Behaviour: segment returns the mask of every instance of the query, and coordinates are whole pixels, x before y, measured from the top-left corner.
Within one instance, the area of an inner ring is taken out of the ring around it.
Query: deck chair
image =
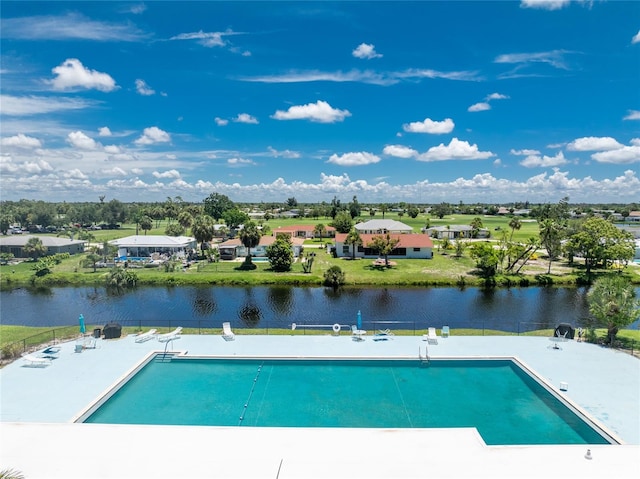
[[[450,333],[450,331],[449,326],[443,326],[442,329],[441,334],[443,338],[449,337]]]
[[[367,334],[367,331],[358,329],[356,325],[352,325],[351,329],[352,331],[352,339],[356,341],[362,341],[364,340],[363,336]]]
[[[53,363],[51,359],[46,357],[40,357],[32,354],[26,353],[22,355],[22,356],[25,361],[25,366],[32,367],[45,367]]]
[[[138,343],[142,343],[147,341],[153,338],[154,335],[156,335],[157,329],[150,329],[150,330],[144,333],[140,334],[135,337],[135,342]]]
[[[230,322],[223,322],[222,326],[223,330],[222,336],[226,341],[230,341],[235,339],[235,335],[231,328]]]
[[[166,343],[180,338],[180,335],[183,328],[178,326],[175,330],[165,334],[157,335],[157,340],[162,343]]]
[[[430,344],[438,344],[438,336],[437,336],[435,328],[429,326],[428,330],[428,334],[426,335],[426,339],[429,345]]]

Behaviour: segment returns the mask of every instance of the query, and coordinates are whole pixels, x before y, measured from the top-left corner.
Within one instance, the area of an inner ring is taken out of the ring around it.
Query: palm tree
[[[259,243],[261,238],[261,234],[257,227],[256,222],[250,221],[246,223],[242,229],[239,234],[240,239],[245,247],[247,248],[247,256],[246,262],[251,264],[251,256],[250,252],[251,248],[257,246]]]
[[[511,229],[511,233],[510,240],[511,242],[515,230],[520,230],[522,225],[520,219],[516,217],[512,217],[508,225]]]
[[[323,237],[326,233],[326,228],[324,224],[320,223],[316,225],[315,226],[313,232],[314,236],[320,237],[322,239]]]
[[[27,242],[23,248],[23,253],[32,258],[35,259],[46,254],[47,248],[43,244],[42,239],[35,237],[31,237]]]
[[[595,336],[594,327],[598,326],[607,327],[607,343],[612,345],[619,329],[633,323],[640,315],[640,301],[635,299],[635,289],[628,279],[621,276],[608,276],[596,280],[588,293],[589,310],[597,322],[590,329],[590,334]]]
[[[215,234],[214,221],[212,217],[208,215],[204,214],[194,218],[191,228],[192,234],[198,243],[199,242],[201,245],[201,250],[204,255],[204,244],[212,240]]]
[[[345,244],[351,245],[352,256],[352,260],[355,260],[355,255],[357,247],[362,245],[363,242],[358,231],[353,227],[345,239]]]

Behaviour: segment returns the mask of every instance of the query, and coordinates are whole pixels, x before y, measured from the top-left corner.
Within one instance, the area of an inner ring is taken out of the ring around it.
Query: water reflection
[[[126,326],[177,326],[203,328],[219,328],[224,321],[231,321],[234,327],[288,327],[291,322],[310,325],[325,324],[355,324],[358,309],[362,312],[363,328],[371,330],[397,327],[423,329],[427,327],[478,328],[515,332],[554,327],[563,321],[579,326],[589,314],[585,288],[545,288],[537,287],[488,290],[476,288],[344,288],[340,289],[303,287],[140,287],[114,298],[103,288],[46,288],[46,292],[23,289],[0,293],[2,323],[49,327],[76,325],[78,314],[83,313],[88,325],[102,325],[114,321]]]

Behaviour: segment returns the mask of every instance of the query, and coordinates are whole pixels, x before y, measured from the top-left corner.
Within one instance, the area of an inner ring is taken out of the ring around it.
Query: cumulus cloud
[[[640,147],[637,143],[630,146],[625,146],[618,149],[595,153],[590,157],[599,163],[618,164],[628,164],[640,162]]]
[[[287,111],[278,110],[270,117],[277,120],[308,120],[321,123],[331,123],[343,121],[347,117],[351,116],[351,113],[347,110],[334,109],[328,102],[319,100],[315,103],[311,103],[304,105],[291,106]]]
[[[418,156],[418,151],[406,146],[400,145],[388,145],[384,147],[383,152],[384,154],[400,158],[410,158]]]
[[[481,103],[477,103],[470,106],[467,111],[472,112],[476,112],[490,110],[491,108],[490,104],[487,102],[479,102]]]
[[[255,117],[249,114],[245,113],[240,113],[232,120],[237,123],[253,124],[257,124],[260,122]]]
[[[16,147],[18,148],[29,149],[39,148],[43,145],[39,139],[21,134],[13,136],[0,139],[0,145],[7,147]]]
[[[609,137],[582,137],[584,138],[579,138],[571,142],[567,145],[567,150],[574,151],[604,151],[622,148],[623,145],[621,144],[613,138]]]
[[[466,141],[462,141],[457,138],[453,138],[448,145],[441,144],[438,146],[430,148],[426,153],[419,155],[418,160],[428,162],[435,161],[458,160],[480,160],[489,158],[495,156],[492,152],[481,152],[476,144],[471,145]]]
[[[135,81],[136,89],[137,93],[144,96],[150,96],[155,94],[156,93],[153,89],[149,87],[145,81],[141,79],[136,79]]]
[[[342,166],[361,166],[365,165],[378,163],[380,159],[377,155],[367,152],[350,152],[342,155],[332,154],[327,163],[331,163]]]
[[[301,157],[300,153],[296,151],[286,150],[280,151],[270,146],[268,146],[268,150],[270,154],[274,157],[278,158],[279,157],[291,159],[296,159]]]
[[[99,143],[89,137],[81,131],[76,131],[68,134],[67,141],[72,147],[77,148],[83,150],[95,150],[99,147]]]
[[[121,148],[116,145],[107,145],[109,146],[105,146],[104,149],[105,153],[110,154],[116,155],[121,153]]]
[[[157,143],[166,143],[171,141],[169,134],[155,126],[151,127],[145,128],[142,135],[136,141],[135,139],[135,144],[140,145],[149,145]]]
[[[231,158],[227,160],[227,166],[230,167],[234,168],[252,166],[256,165],[256,164],[253,160],[247,159],[235,157],[236,158]]]
[[[563,8],[569,5],[570,0],[521,0],[521,8],[543,9],[546,10],[558,10]]]
[[[352,55],[357,58],[366,59],[381,58],[383,55],[376,52],[375,50],[375,46],[372,44],[361,43],[357,48],[352,51]]]
[[[624,120],[640,120],[640,111],[636,110],[629,110],[627,115],[622,119]]]
[[[442,121],[435,121],[428,118],[421,122],[413,122],[403,125],[403,130],[407,132],[435,134],[444,134],[449,133],[454,130],[455,125],[452,119],[448,118]]]
[[[98,128],[99,136],[104,137],[108,137],[112,136],[112,134],[111,130],[107,127],[105,125],[105,127]]]
[[[225,126],[227,125],[229,121],[227,119],[219,118],[221,117],[216,117],[214,120],[217,125],[220,126]]]
[[[531,149],[525,149],[519,150],[511,149],[510,152],[512,155],[523,156],[538,155],[541,153],[537,150]]]
[[[156,178],[160,178],[167,179],[165,178],[173,179],[177,179],[181,177],[180,173],[177,170],[173,169],[167,171],[161,172],[155,171],[151,174]]]
[[[486,97],[487,101],[494,100],[510,99],[509,98],[509,96],[503,94],[497,93],[494,93],[490,94]]]
[[[545,168],[561,166],[567,163],[567,161],[564,156],[562,152],[558,152],[555,156],[551,157],[544,155],[543,156],[537,155],[530,155],[523,160],[519,164],[527,168],[541,167]]]
[[[114,79],[108,74],[85,68],[79,59],[72,58],[66,60],[60,65],[51,70],[57,76],[48,82],[56,90],[62,91],[81,88],[82,89],[94,89],[105,92],[109,92],[118,88]]]
[[[91,101],[78,98],[59,97],[25,96],[0,95],[0,111],[3,115],[16,116],[28,116],[47,113],[71,110],[84,109],[94,105]]]

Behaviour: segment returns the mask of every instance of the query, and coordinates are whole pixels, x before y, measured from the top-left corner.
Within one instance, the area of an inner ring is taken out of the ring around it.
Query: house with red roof
[[[390,258],[399,259],[431,259],[433,256],[433,243],[430,237],[425,234],[388,234],[391,238],[400,240],[396,247],[389,255]],[[362,245],[356,247],[355,258],[377,258],[379,255],[368,246],[375,236],[383,236],[379,234],[359,234],[362,241]],[[338,257],[352,257],[354,245],[346,244],[345,241],[348,235],[339,232],[335,237],[336,253]]]

